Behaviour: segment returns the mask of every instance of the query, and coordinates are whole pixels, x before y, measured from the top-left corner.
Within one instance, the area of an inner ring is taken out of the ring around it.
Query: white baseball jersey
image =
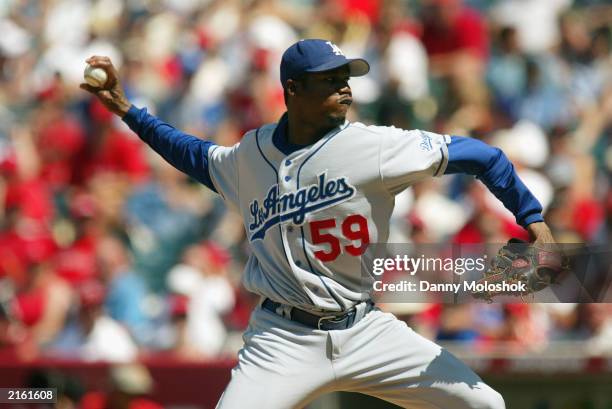
[[[386,242],[389,231],[389,220],[394,204],[394,195],[426,177],[444,175],[448,156],[446,144],[450,143],[450,137],[429,132],[346,122],[328,133],[317,142],[287,154],[283,153],[273,139],[277,124],[266,125],[245,135],[241,142],[232,147],[213,146],[209,152],[209,173],[217,191],[241,213],[252,252],[246,265],[243,281],[248,290],[276,301],[310,311],[342,311],[371,296],[361,284],[361,257],[370,243]]]

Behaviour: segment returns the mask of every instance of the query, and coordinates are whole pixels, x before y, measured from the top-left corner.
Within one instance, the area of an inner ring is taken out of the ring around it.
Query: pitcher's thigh
[[[415,409],[504,409],[505,405],[502,396],[484,383],[475,372],[445,349],[416,333],[403,322],[391,315],[377,311],[374,319],[368,320],[367,325],[352,338],[352,345],[344,356],[341,371],[345,376],[343,383],[354,391],[378,397],[400,406]]]
[[[320,394],[317,382],[313,382],[302,378],[286,378],[278,375],[263,372],[255,379],[251,379],[241,372],[233,370],[232,378],[217,405],[217,409],[242,409],[246,408],[261,409],[278,409],[301,408]]]
[[[320,394],[333,382],[334,374],[330,361],[326,358],[327,333],[302,327],[266,311],[256,310],[253,314],[249,328],[244,335],[245,344],[238,354],[238,364],[232,371],[231,380],[217,405],[219,409],[249,408],[276,409],[300,408]]]

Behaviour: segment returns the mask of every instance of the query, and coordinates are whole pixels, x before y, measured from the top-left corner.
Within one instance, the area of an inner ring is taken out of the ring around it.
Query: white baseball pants
[[[334,391],[357,392],[377,397],[405,408],[422,409],[505,409],[503,397],[487,385],[467,366],[444,349],[416,333],[392,314],[375,309],[349,329],[328,331],[314,330],[258,307],[252,314],[249,326],[243,337],[245,344],[239,353],[239,362],[232,372],[231,380],[217,405],[217,409],[278,409],[301,408],[320,395]]]

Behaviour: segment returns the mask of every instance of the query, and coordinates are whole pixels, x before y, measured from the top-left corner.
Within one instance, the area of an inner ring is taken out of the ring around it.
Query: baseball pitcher
[[[474,174],[495,194],[539,243],[553,242],[549,228],[543,223],[541,206],[517,176],[506,156],[499,150],[474,139],[349,122],[345,119],[352,101],[349,77],[367,75],[370,65],[363,59],[348,59],[331,41],[307,39],[290,46],[283,55],[279,72],[288,111],[278,121],[247,132],[239,143],[228,148],[185,134],[148,113],[146,109],[132,106],[125,96],[114,67],[108,57],[92,56],[87,62],[108,72],[109,79],[103,90],[83,83],[80,87],[96,95],[107,108],[119,116],[144,141],[171,164],[213,190],[241,215],[252,253],[246,265],[243,280],[245,288],[261,296],[261,304],[253,311],[231,380],[216,407],[224,409],[247,408],[283,409],[301,407],[325,392],[350,391],[372,395],[403,407],[418,409],[504,409],[503,397],[483,382],[470,368],[439,346],[421,336],[391,314],[378,310],[371,300],[371,294],[361,286],[361,258],[370,243],[386,242],[395,195],[413,184],[432,176],[456,173]]]

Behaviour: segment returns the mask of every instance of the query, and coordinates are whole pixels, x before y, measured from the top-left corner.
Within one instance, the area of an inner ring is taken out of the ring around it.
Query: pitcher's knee
[[[502,395],[498,392],[493,390],[495,396],[494,399],[493,403],[491,404],[491,408],[494,409],[505,409],[506,407],[504,399]]]
[[[504,409],[506,408],[504,400],[501,394],[488,386],[483,390],[479,393],[478,400],[478,404],[473,409]]]
[[[456,405],[462,409],[506,409],[502,395],[484,383],[479,383],[477,387],[470,389],[468,393],[462,394],[462,403]]]

